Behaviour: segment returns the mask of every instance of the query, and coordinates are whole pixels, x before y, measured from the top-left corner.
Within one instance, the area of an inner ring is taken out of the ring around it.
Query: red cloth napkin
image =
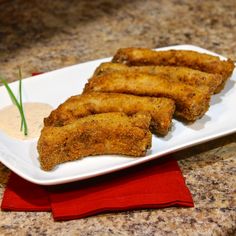
[[[161,160],[157,160],[110,174],[78,182],[48,187],[37,185],[29,182],[12,173],[4,193],[1,206],[2,210],[21,211],[51,211],[55,220],[67,220],[85,217],[105,212],[111,212],[135,209],[160,208],[172,206],[193,207],[193,201],[190,192],[186,186],[180,169],[176,160],[167,158]]]
[[[83,181],[67,184],[47,187],[34,184],[27,181],[12,173],[11,174],[3,196],[1,207],[2,210],[21,211],[51,211],[55,220],[66,220],[85,217],[108,211],[112,212],[132,209],[155,208],[160,208],[172,206],[193,207],[194,205],[190,192],[186,186],[180,169],[176,160],[168,158],[160,159],[142,165],[99,177]],[[42,74],[42,72],[35,72],[32,76]]]

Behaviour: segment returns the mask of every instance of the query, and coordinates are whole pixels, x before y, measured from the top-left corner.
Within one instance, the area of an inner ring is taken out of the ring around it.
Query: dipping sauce
[[[15,105],[11,105],[6,107],[2,109],[0,109],[0,130],[7,134],[8,135],[14,138],[22,140],[26,140],[35,138],[39,136],[42,128],[43,128],[43,119],[49,115],[53,108],[49,104],[39,103],[23,103],[24,111],[28,128],[28,134],[26,137],[23,132],[24,131],[20,131],[21,121],[21,117],[19,111]]]

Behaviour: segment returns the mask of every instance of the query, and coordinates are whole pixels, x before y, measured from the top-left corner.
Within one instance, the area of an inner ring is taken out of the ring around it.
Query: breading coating
[[[189,68],[180,66],[179,67],[175,66],[128,66],[124,64],[107,62],[108,63],[103,63],[95,70],[94,76],[104,75],[105,74],[116,71],[124,71],[137,73],[146,73],[161,76],[169,81],[177,81],[197,87],[204,86],[208,86],[210,93],[216,93],[218,87],[222,82],[222,76],[218,74],[212,74]]]
[[[42,129],[37,148],[38,148],[39,158],[42,169],[46,171],[52,170],[58,164],[79,159],[86,156],[96,155],[111,154],[127,155],[136,157],[143,156],[146,154],[147,149],[151,147],[151,143],[152,135],[149,129],[151,118],[149,114],[145,113],[138,113],[132,116],[128,116],[123,113],[116,112],[118,113],[104,113],[95,115],[91,115],[77,120],[67,125],[60,127],[53,127],[49,126]]]
[[[113,93],[100,93],[92,92],[70,97],[69,99],[62,104],[56,109],[52,111],[48,117],[44,119],[45,126],[62,126],[72,122],[80,118],[93,114],[103,113],[110,112],[123,112],[128,115],[132,115],[140,111],[146,112],[150,114],[152,118],[151,127],[153,132],[157,134],[166,135],[171,126],[172,122],[172,117],[175,109],[175,105],[173,100],[167,98],[163,98],[145,97],[123,94]]]
[[[195,88],[195,87],[178,82],[172,82],[170,83],[165,79],[160,76],[153,75],[140,73],[117,72],[113,72],[105,75],[91,78],[85,86],[84,92],[89,92],[93,91],[98,92],[110,92],[132,94],[144,96],[163,97],[170,98],[174,100],[176,104],[176,108],[175,115],[179,117],[183,118],[188,121],[193,121],[203,116],[209,107],[210,97],[209,90],[205,87]]]
[[[189,50],[178,50],[158,51],[154,51],[150,49],[144,48],[123,48],[119,49],[113,58],[113,62],[123,63],[132,66],[153,65],[176,66],[183,66],[202,71],[209,73],[220,74],[223,78],[222,83],[217,87],[216,93],[222,90],[226,81],[232,73],[235,67],[233,61],[229,59],[224,61],[220,60],[220,57],[214,56],[207,54]]]

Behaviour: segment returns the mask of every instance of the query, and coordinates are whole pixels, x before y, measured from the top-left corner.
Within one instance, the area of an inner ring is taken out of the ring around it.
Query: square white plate
[[[106,155],[91,157],[87,157],[80,160],[59,165],[55,170],[48,172],[41,170],[38,159],[38,155],[36,147],[37,143],[37,139],[26,141],[20,141],[10,138],[0,131],[0,161],[10,169],[20,176],[27,180],[37,184],[46,185],[60,184],[88,178],[115,171],[142,163],[193,145],[201,143],[236,131],[236,111],[235,107],[236,95],[236,72],[234,69],[234,73],[231,78],[227,83],[225,89],[219,94],[212,97],[210,109],[203,118],[190,125],[184,124],[178,121],[174,120],[172,129],[166,137],[160,138],[153,135],[152,143],[152,147],[145,157],[140,158],[136,158],[113,155]],[[41,102],[50,104],[55,108],[69,97],[81,93],[87,80],[93,73],[96,67],[102,62],[110,61],[111,58],[106,58],[76,65],[43,74],[23,80],[23,91],[24,101],[29,102]],[[160,50],[179,49],[190,50],[216,55],[216,54],[201,48],[190,45],[180,45],[157,49]],[[0,108],[12,104],[4,86],[0,86]],[[10,84],[11,88],[16,91],[18,87],[18,81]],[[223,59],[226,58],[219,56]]]

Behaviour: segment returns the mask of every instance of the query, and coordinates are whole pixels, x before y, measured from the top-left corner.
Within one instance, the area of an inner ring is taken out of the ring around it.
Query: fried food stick
[[[43,127],[38,143],[39,161],[40,159],[41,168],[46,171],[52,170],[58,164],[79,159],[82,157],[93,155],[114,154],[126,155],[138,157],[146,154],[147,149],[151,147],[151,141],[152,135],[149,128],[151,118],[149,114],[145,113],[138,113],[135,115],[129,117],[123,113],[103,113],[101,114],[91,115],[77,120],[69,124],[62,127]]]
[[[218,74],[222,75],[222,83],[218,87],[216,91],[217,92],[221,91],[224,87],[225,82],[229,78],[232,73],[234,69],[234,65],[233,61],[229,59],[226,61],[221,61],[219,57],[193,51],[189,50],[178,50],[158,51],[154,51],[150,49],[142,48],[122,48],[124,49],[119,49],[113,58],[113,62],[123,63],[132,66],[153,65],[176,66],[183,66],[202,71],[209,73]]]
[[[79,118],[87,116],[91,114],[103,113],[110,112],[123,112],[128,115],[132,115],[140,111],[146,112],[150,114],[152,118],[151,125],[152,131],[157,134],[166,135],[171,126],[172,122],[172,118],[175,108],[175,104],[173,100],[166,98],[143,97],[131,95],[114,93],[100,93],[92,92],[70,97],[69,99],[62,104],[56,109],[52,111],[49,117],[45,118],[44,121],[45,126],[62,126],[67,124]]]
[[[123,71],[132,72],[147,73],[164,77],[170,81],[172,80],[182,82],[193,86],[198,87],[203,85],[208,87],[211,94],[213,94],[222,82],[222,76],[218,74],[212,74],[189,68],[180,66],[181,67],[171,66],[128,66],[124,64],[107,62],[108,63],[102,63],[95,71],[94,76],[98,76],[115,71]]]
[[[207,89],[194,88],[193,86],[182,84],[184,83],[176,82],[169,83],[163,78],[148,74],[135,73],[119,72],[113,72],[105,75],[91,78],[84,88],[84,92],[89,92],[93,91],[100,92],[110,92],[132,94],[146,96],[163,97],[167,97],[173,99],[176,103],[176,107],[175,116],[183,118],[188,121],[193,121],[203,116],[208,109],[210,100],[210,95]]]

